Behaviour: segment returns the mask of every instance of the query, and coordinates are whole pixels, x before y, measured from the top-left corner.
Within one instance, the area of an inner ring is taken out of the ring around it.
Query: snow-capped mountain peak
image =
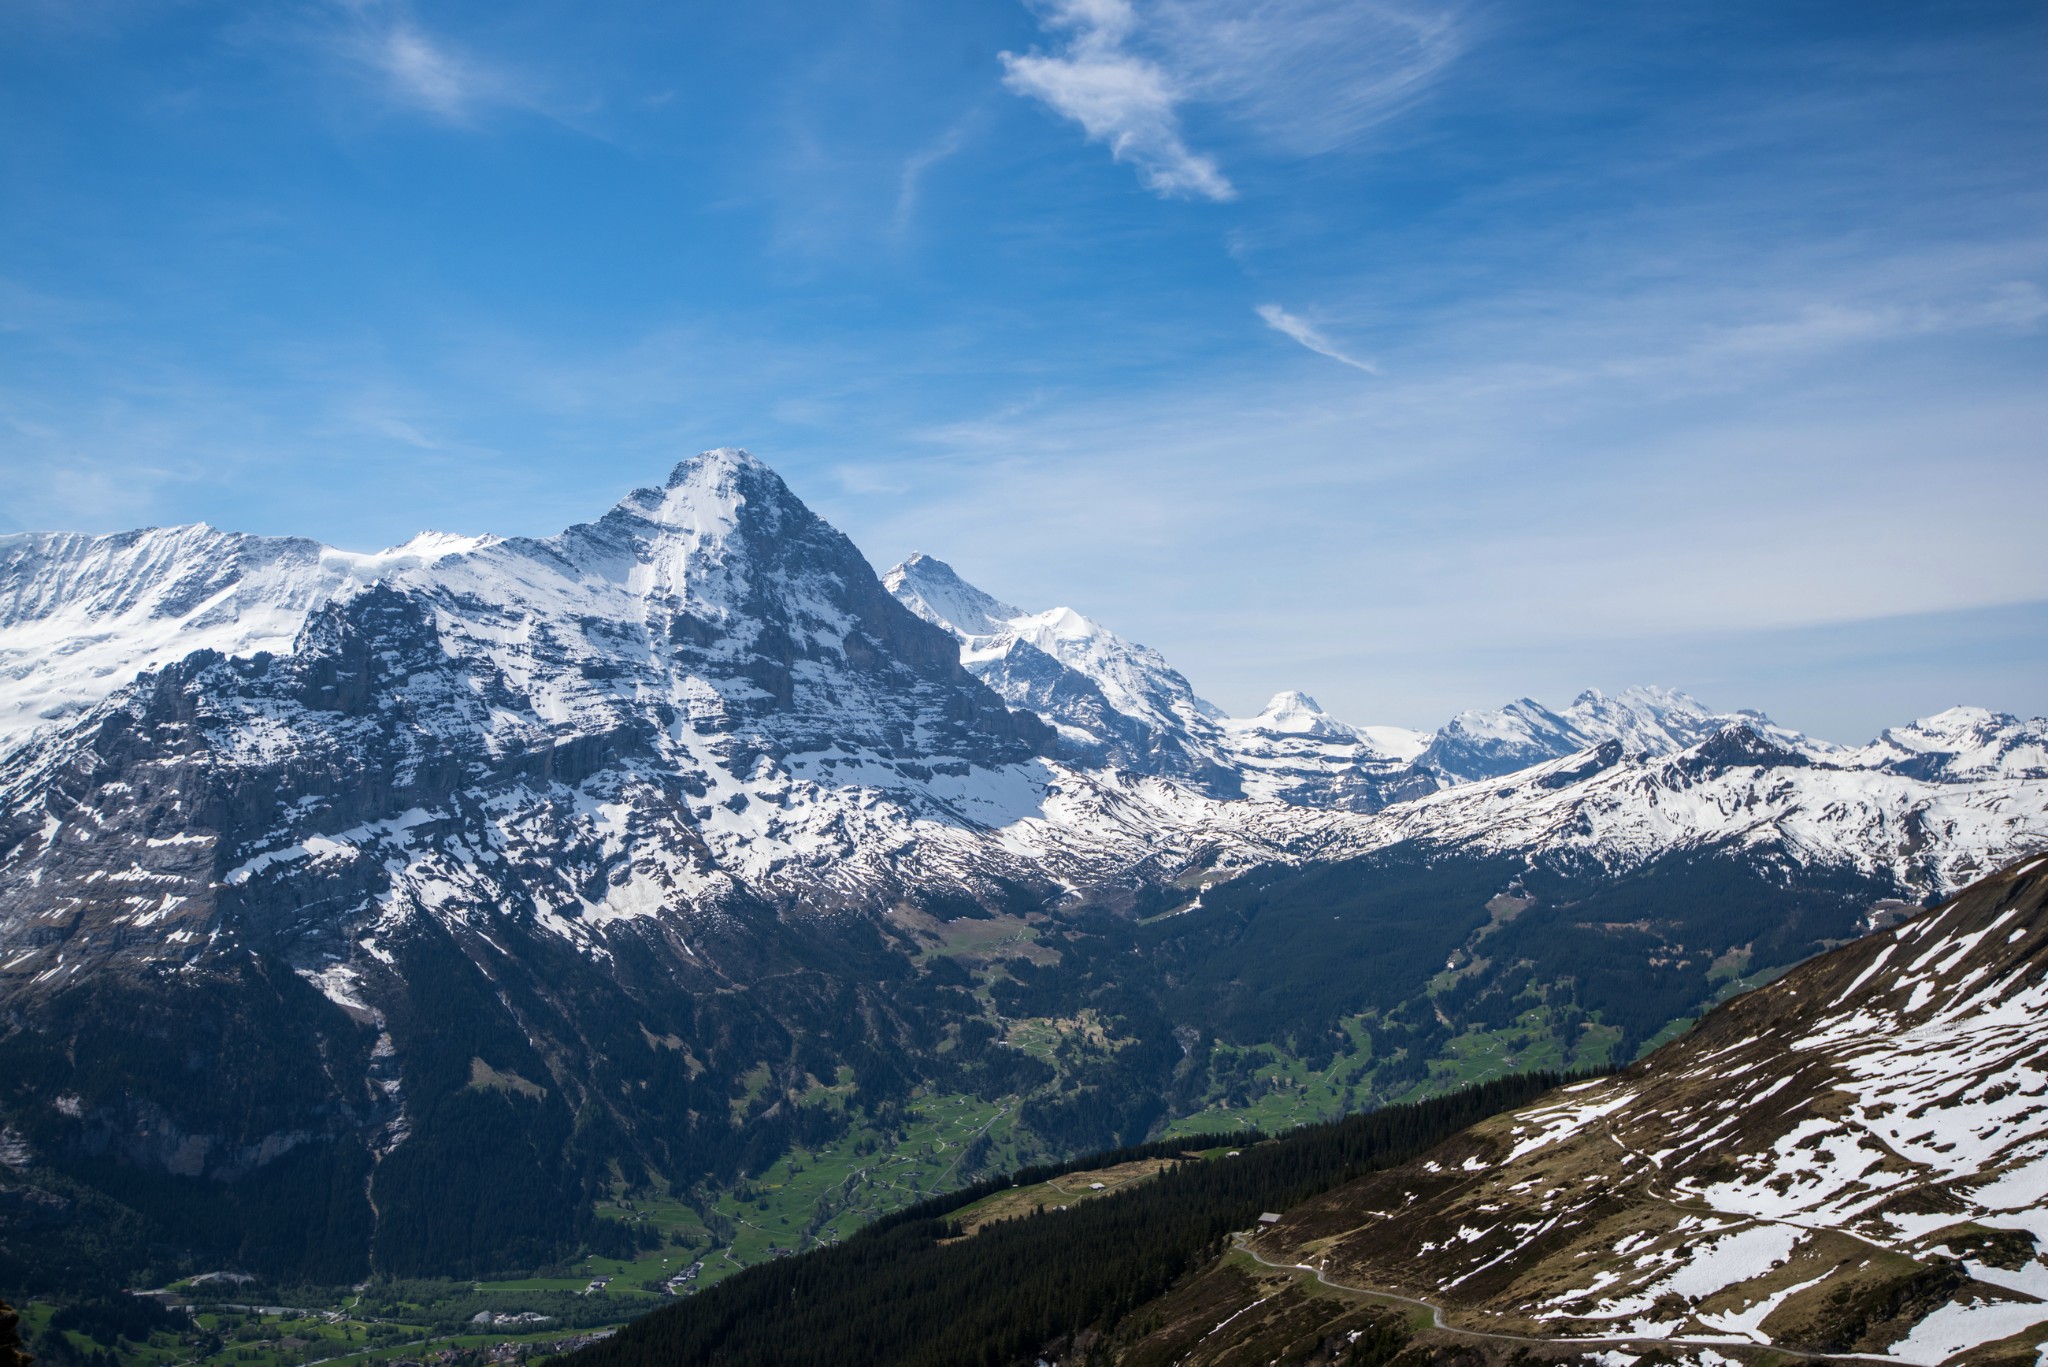
[[[1716,712],[1682,691],[1651,685],[1634,685],[1611,697],[1596,689],[1583,691],[1561,715],[1579,735],[1589,740],[1619,739],[1629,750],[1653,754],[1668,754],[1690,746],[1730,724],[1741,722],[1791,745],[1805,740],[1796,733],[1777,726],[1762,714],[1754,711]]]
[[[1979,778],[2048,778],[2048,719],[2023,720],[2015,716],[1979,707],[1957,706],[1904,726],[1887,729],[1871,744],[1844,753],[1846,761],[1918,777],[1957,780]]]
[[[1414,762],[1430,744],[1428,734],[1390,726],[1353,726],[1330,716],[1313,697],[1297,689],[1276,693],[1256,716],[1225,720],[1230,761],[1244,773],[1247,794],[1297,804],[1371,812],[1392,802],[1425,794],[1439,786],[1434,775],[1416,769]]]
[[[1232,722],[1233,728],[1258,729],[1289,734],[1350,735],[1350,728],[1330,717],[1310,695],[1296,690],[1286,690],[1274,695],[1255,717]]]
[[[1012,621],[1026,615],[1021,609],[997,600],[961,578],[948,563],[917,551],[885,574],[882,582],[896,598],[919,616],[963,639],[1001,634]]]
[[[788,497],[786,486],[773,471],[743,450],[719,447],[679,462],[661,489],[634,489],[616,507],[629,510],[650,522],[713,538],[729,532],[750,500],[772,506],[778,493]]]
[[[383,572],[436,563],[452,556],[466,554],[498,544],[503,538],[489,533],[473,535],[426,530],[397,545],[366,555],[325,547],[328,556],[374,565]]]
[[[1313,697],[1299,690],[1285,690],[1274,695],[1259,713],[1249,718],[1231,718],[1223,724],[1239,739],[1255,733],[1270,736],[1308,736],[1341,743],[1361,743],[1366,754],[1379,759],[1413,761],[1425,751],[1432,738],[1430,733],[1390,725],[1354,725],[1331,716]]]
[[[1498,710],[1472,709],[1461,712],[1436,733],[1420,762],[1450,784],[1507,774],[1584,748],[1589,740],[1567,720],[1531,699],[1521,698]]]
[[[1501,776],[1611,740],[1631,753],[1661,756],[1689,748],[1732,724],[1742,724],[1771,735],[1778,743],[1804,748],[1817,755],[1829,748],[1776,725],[1758,712],[1717,713],[1682,691],[1638,684],[1611,696],[1596,689],[1584,691],[1561,713],[1525,696],[1498,710],[1475,709],[1460,713],[1436,735],[1421,762],[1450,784]]]
[[[1156,651],[1127,639],[1068,607],[1026,612],[969,584],[943,561],[919,552],[886,572],[882,581],[899,602],[923,619],[947,629],[961,644],[961,663],[1012,706],[1034,712],[1061,736],[1064,754],[1080,763],[1109,764],[1137,773],[1174,778],[1213,796],[1232,797],[1242,790],[1222,757],[1221,711],[1196,695],[1186,679]]]

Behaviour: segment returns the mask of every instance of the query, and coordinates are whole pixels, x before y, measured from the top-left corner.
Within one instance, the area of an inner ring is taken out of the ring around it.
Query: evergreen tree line
[[[1253,1226],[1261,1212],[1280,1210],[1366,1174],[1407,1161],[1485,1117],[1528,1102],[1568,1078],[1540,1072],[1497,1080],[1442,1097],[1303,1128],[1264,1143],[1241,1133],[1239,1156],[1181,1162],[1151,1181],[1068,1208],[995,1223],[966,1239],[952,1213],[992,1192],[1134,1158],[1185,1153],[1202,1139],[1142,1145],[1051,1168],[1030,1169],[904,1210],[871,1225],[842,1245],[749,1269],[680,1304],[652,1313],[610,1339],[563,1360],[565,1367],[675,1367],[714,1362],[724,1367],[778,1367],[855,1362],[920,1367],[998,1366],[1023,1359],[1050,1342],[1090,1328],[1105,1330],[1223,1251],[1230,1233]]]

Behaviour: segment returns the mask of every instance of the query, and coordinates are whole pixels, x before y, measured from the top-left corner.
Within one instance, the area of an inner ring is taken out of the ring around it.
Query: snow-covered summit
[[[1251,718],[1233,719],[1228,724],[1232,730],[1263,730],[1283,734],[1308,734],[1332,736],[1349,736],[1353,730],[1328,715],[1312,696],[1297,690],[1286,690],[1274,695],[1260,712]]]
[[[551,728],[602,731],[642,728],[651,704],[680,721],[672,736],[688,745],[692,765],[712,755],[741,769],[762,744],[786,754],[853,746],[897,758],[1010,760],[1031,752],[1041,728],[1011,714],[960,666],[952,640],[907,611],[886,592],[851,541],[812,512],[769,467],[742,450],[719,448],[678,463],[664,487],[632,490],[602,517],[543,540],[511,539],[396,580],[431,606],[443,649],[476,669],[497,672],[536,701],[538,717]]]
[[[1682,750],[1733,724],[1745,724],[1783,744],[1798,748],[1821,744],[1777,724],[1758,711],[1717,712],[1682,691],[1651,685],[1634,685],[1611,697],[1594,688],[1581,693],[1562,715],[1579,734],[1589,740],[1618,739],[1629,751],[1660,755]]]
[[[1312,696],[1298,690],[1285,690],[1274,695],[1260,712],[1251,717],[1226,719],[1223,726],[1237,738],[1260,733],[1269,737],[1308,736],[1334,741],[1360,741],[1375,758],[1411,761],[1423,754],[1433,736],[1429,733],[1391,725],[1354,725],[1330,716]]]
[[[1296,689],[1277,693],[1257,715],[1225,721],[1230,761],[1244,773],[1247,793],[1300,805],[1368,811],[1434,790],[1439,784],[1434,776],[1417,770],[1414,763],[1430,742],[1428,734],[1391,726],[1355,726],[1329,716],[1314,698]]]
[[[452,556],[465,554],[497,544],[502,538],[494,534],[460,534],[428,529],[399,544],[368,555],[327,548],[327,555],[372,566],[382,573],[433,564]]]
[[[1889,728],[1870,744],[1845,753],[1844,761],[1904,774],[1950,780],[1993,777],[2048,778],[2048,718],[2024,719],[1978,707],[1958,706],[1901,727]]]
[[[1087,765],[1110,765],[1141,775],[1171,777],[1212,796],[1233,797],[1241,791],[1232,771],[1218,759],[1223,750],[1219,710],[1196,695],[1186,679],[1154,649],[1132,642],[1066,606],[1030,613],[1000,600],[965,581],[945,562],[919,552],[886,572],[882,583],[909,610],[952,633],[960,645],[962,664],[1012,706],[1034,712],[1060,735],[1063,753]]]
[[[1011,622],[1027,615],[1023,610],[998,600],[961,578],[948,563],[915,551],[908,558],[885,573],[883,583],[897,599],[925,620],[952,632],[964,642],[975,637],[998,635],[1006,630]]]
[[[1435,735],[1420,762],[1450,785],[1501,776],[1611,740],[1633,754],[1668,755],[1696,744],[1732,723],[1750,725],[1787,743],[1815,745],[1755,712],[1718,713],[1681,691],[1639,684],[1611,696],[1596,689],[1585,691],[1559,713],[1526,696],[1496,710],[1477,709],[1461,712]]]

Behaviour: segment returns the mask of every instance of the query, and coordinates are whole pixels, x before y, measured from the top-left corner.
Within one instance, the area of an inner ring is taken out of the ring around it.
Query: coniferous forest
[[[1236,1155],[1178,1162],[1152,1181],[1067,1208],[994,1223],[965,1239],[955,1213],[1000,1190],[1141,1158],[1176,1156],[1215,1142],[1197,1139],[1147,1144],[981,1183],[878,1221],[841,1245],[750,1269],[564,1360],[569,1367],[679,1367],[700,1363],[737,1367],[862,1363],[933,1367],[1007,1363],[1088,1330],[1105,1331],[1225,1250],[1231,1232],[1250,1228],[1264,1211],[1278,1211],[1370,1172],[1399,1164],[1485,1117],[1531,1100],[1567,1078],[1538,1072],[1506,1078],[1426,1101],[1303,1128],[1274,1139],[1235,1134]]]

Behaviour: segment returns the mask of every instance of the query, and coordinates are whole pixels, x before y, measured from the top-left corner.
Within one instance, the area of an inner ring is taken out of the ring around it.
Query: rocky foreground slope
[[[1780,1347],[1812,1354],[1877,1356],[1914,1364],[2032,1362],[2048,1345],[2048,857],[2037,857],[1985,880],[1938,909],[1816,960],[1711,1014],[1694,1032],[1619,1075],[1565,1088],[1540,1104],[1488,1120],[1420,1160],[1307,1203],[1255,1237],[1248,1246],[1268,1264],[1306,1269],[1333,1284],[1386,1291],[1431,1304],[1474,1345],[1513,1346],[1511,1335],[1568,1350],[1608,1343],[1614,1352]]]

